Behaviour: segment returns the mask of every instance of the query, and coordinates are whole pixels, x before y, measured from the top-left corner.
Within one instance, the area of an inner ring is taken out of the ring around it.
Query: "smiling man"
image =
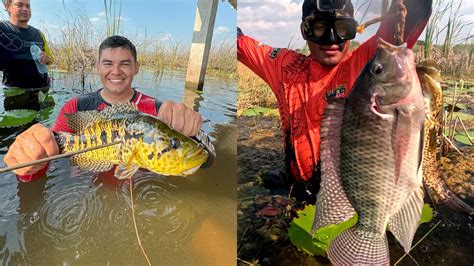
[[[53,132],[74,132],[68,125],[65,114],[91,110],[101,110],[114,103],[131,102],[135,104],[141,112],[156,116],[174,129],[188,136],[196,136],[201,129],[202,121],[200,114],[187,107],[183,104],[170,101],[161,102],[132,88],[132,82],[140,67],[137,57],[136,48],[129,40],[121,36],[111,36],[104,40],[99,47],[99,55],[96,67],[102,83],[103,88],[91,93],[78,96],[68,101],[61,109],[51,130],[40,124],[34,125],[18,136],[15,141],[9,148],[4,160],[8,167],[58,154],[58,147]],[[47,169],[47,163],[22,168],[15,170],[20,181],[27,182],[38,178],[44,175]]]
[[[306,56],[291,50],[275,48],[262,44],[238,30],[237,48],[238,52],[238,60],[248,67],[261,78],[268,83],[277,98],[284,137],[285,153],[287,169],[295,181],[302,181],[292,190],[294,194],[302,192],[309,191],[314,196],[319,183],[319,156],[320,130],[322,115],[329,99],[347,97],[358,75],[366,64],[375,53],[378,38],[382,38],[393,44],[397,19],[398,6],[394,0],[389,11],[383,20],[376,34],[352,52],[349,48],[350,42],[355,36],[357,24],[353,17],[354,9],[350,0],[336,2],[345,2],[344,7],[337,10],[320,10],[317,3],[321,0],[305,0],[302,7],[302,13],[301,32],[308,45],[310,55]],[[431,11],[432,0],[404,0],[408,14],[406,19],[404,40],[411,49],[427,24]],[[333,3],[337,1],[328,1]]]
[[[47,92],[49,87],[49,80],[48,73],[39,70],[37,64],[50,64],[52,61],[52,55],[49,49],[44,34],[39,30],[28,24],[31,17],[31,8],[29,0],[3,0],[5,8],[9,15],[9,21],[0,21],[0,69],[3,73],[3,80],[2,82],[5,87],[17,87],[25,90],[22,94],[12,97],[6,97],[4,105],[6,110],[17,109],[39,109],[40,105],[38,98],[39,91]],[[41,51],[38,63],[36,62],[30,48],[35,44]]]

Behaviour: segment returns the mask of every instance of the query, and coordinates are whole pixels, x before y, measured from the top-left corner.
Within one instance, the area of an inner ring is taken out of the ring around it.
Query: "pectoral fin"
[[[139,168],[140,167],[136,165],[132,165],[128,167],[123,165],[118,165],[115,170],[114,176],[118,179],[131,179],[132,176],[136,173]]]
[[[126,179],[126,178],[130,179],[136,172],[139,168],[139,166],[137,165],[132,164],[134,158],[137,154],[137,149],[133,150],[133,151],[128,159],[127,163],[125,165],[121,164],[116,167],[114,176],[119,179]]]

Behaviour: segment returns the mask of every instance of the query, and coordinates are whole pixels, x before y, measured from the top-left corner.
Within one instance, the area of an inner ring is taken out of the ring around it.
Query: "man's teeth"
[[[110,82],[117,83],[122,81],[122,79],[109,79]]]

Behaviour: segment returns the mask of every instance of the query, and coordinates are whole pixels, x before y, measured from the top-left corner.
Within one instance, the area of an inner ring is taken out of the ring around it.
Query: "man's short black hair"
[[[317,9],[317,0],[304,0],[304,2],[302,8],[302,20],[304,21],[307,16],[311,15],[313,11],[316,16],[317,16],[318,12],[319,14],[328,13],[326,12],[322,12]],[[344,12],[348,14],[352,17],[354,16],[354,9],[351,0],[347,0],[344,8],[343,11]]]
[[[126,38],[122,36],[116,35],[108,37],[100,44],[99,49],[99,58],[100,58],[101,53],[104,49],[111,48],[117,48],[119,47],[128,49],[132,54],[133,57],[136,62],[137,60],[137,54],[136,49],[132,42]]]

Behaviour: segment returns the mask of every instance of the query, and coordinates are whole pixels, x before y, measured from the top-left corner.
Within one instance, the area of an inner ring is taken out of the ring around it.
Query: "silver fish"
[[[350,218],[357,212],[358,220],[355,226],[345,231],[332,242],[328,250],[328,256],[332,263],[337,265],[370,264],[389,264],[390,259],[386,233],[389,229],[408,253],[420,218],[423,205],[422,172],[423,128],[425,118],[423,97],[416,71],[413,52],[404,45],[395,46],[379,39],[376,55],[366,66],[359,76],[352,91],[347,99],[341,99],[329,104],[325,111],[321,131],[321,156],[322,174],[321,189],[317,197],[315,219],[312,231],[327,225],[340,223]]]

